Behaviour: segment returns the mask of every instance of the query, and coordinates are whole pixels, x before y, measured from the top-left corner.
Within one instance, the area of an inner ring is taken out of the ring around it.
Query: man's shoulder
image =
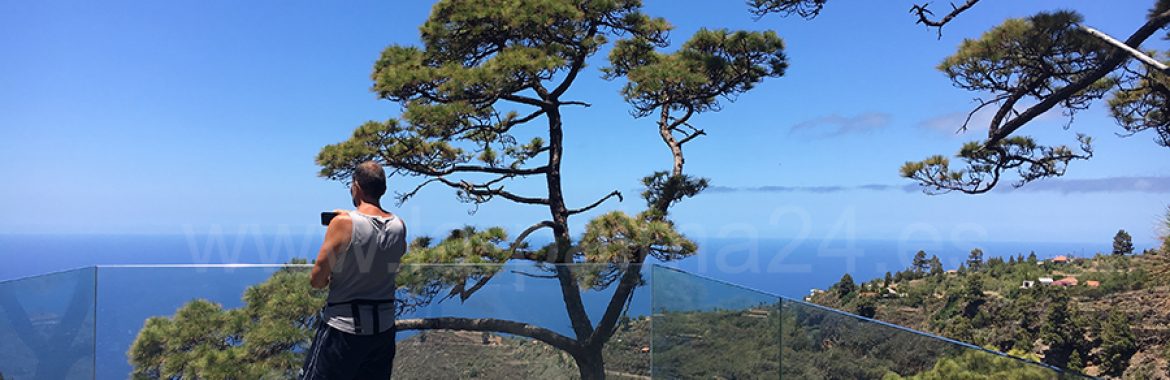
[[[329,229],[342,231],[343,232],[347,230],[352,229],[353,223],[353,218],[346,212],[341,212],[330,221],[328,228]]]

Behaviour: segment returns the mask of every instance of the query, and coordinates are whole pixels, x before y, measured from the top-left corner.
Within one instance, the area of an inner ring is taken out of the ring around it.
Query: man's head
[[[354,168],[352,176],[351,193],[354,206],[357,207],[362,201],[374,204],[380,204],[379,200],[386,191],[386,178],[385,173],[381,165],[373,161],[367,161],[358,165]]]

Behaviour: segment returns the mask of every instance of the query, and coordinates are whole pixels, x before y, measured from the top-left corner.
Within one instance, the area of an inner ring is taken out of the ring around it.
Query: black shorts
[[[390,379],[396,347],[396,331],[394,327],[384,332],[372,335],[354,335],[333,328],[324,323],[318,323],[318,328],[302,368],[301,379],[308,380]]]

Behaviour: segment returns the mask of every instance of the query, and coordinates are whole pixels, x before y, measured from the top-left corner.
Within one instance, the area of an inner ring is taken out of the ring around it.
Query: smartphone
[[[336,212],[321,212],[321,222],[322,226],[328,226],[332,219],[336,217],[339,214]]]

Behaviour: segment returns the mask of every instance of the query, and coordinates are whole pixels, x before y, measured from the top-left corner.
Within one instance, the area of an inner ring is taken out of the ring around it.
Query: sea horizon
[[[985,258],[1025,255],[1034,252],[1042,259],[1058,256],[1087,257],[1110,251],[1110,242],[1075,242],[876,239],[868,238],[847,239],[723,237],[693,237],[700,250],[690,257],[670,262],[649,261],[718,279],[742,281],[745,274],[754,277],[773,275],[806,279],[810,276],[834,281],[846,272],[863,281],[908,268],[915,253],[920,250],[939,257],[946,269],[954,269],[965,260],[971,249],[978,248],[984,251]],[[93,266],[146,265],[284,264],[294,259],[314,259],[324,234],[266,233],[231,234],[105,233],[83,234],[1,233],[0,252],[13,259],[9,266],[0,269],[0,282]],[[791,287],[779,287],[769,281],[772,285],[758,287],[760,290],[795,298]],[[1154,242],[1135,242],[1136,251],[1154,247]],[[547,244],[545,240],[531,239],[530,246]],[[816,286],[828,286],[832,282],[816,281]],[[20,255],[21,252],[36,252],[36,255]]]

